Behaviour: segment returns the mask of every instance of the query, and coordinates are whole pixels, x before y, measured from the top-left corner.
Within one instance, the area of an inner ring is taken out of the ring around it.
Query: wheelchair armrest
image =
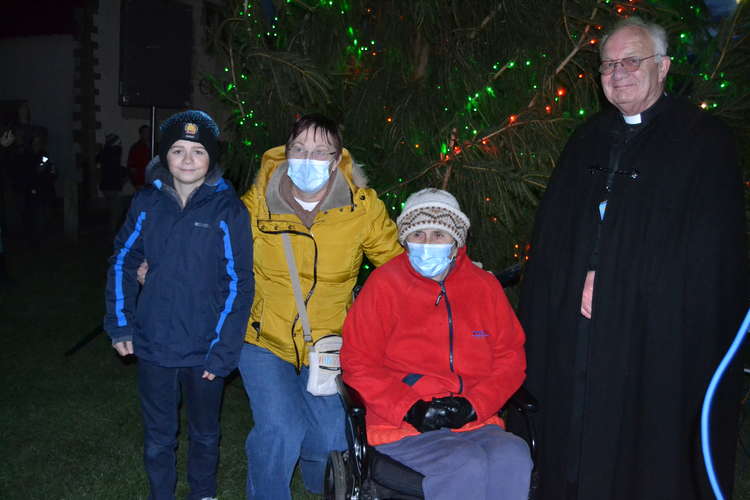
[[[508,405],[518,411],[524,413],[534,413],[538,411],[538,403],[536,399],[525,387],[521,386],[508,400]]]
[[[493,272],[494,275],[504,289],[512,287],[519,283],[521,276],[522,271],[522,267],[520,263],[515,263],[499,272]]]
[[[350,416],[355,417],[364,417],[366,412],[364,404],[357,392],[349,387],[345,384],[341,375],[339,373],[336,377],[337,390],[344,404],[345,409]]]

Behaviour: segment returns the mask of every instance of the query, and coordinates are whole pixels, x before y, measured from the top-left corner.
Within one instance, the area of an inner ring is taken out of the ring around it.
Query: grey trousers
[[[528,496],[532,462],[527,444],[524,440],[494,425],[488,425],[479,429],[466,432],[453,432],[447,429],[442,429],[404,438],[398,441],[377,446],[378,450],[424,475],[423,489],[426,500],[486,499],[511,500],[526,500]]]

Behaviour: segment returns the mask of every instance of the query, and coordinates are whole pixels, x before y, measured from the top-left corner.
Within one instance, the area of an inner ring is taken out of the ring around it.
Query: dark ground
[[[0,335],[4,347],[0,354],[3,371],[0,395],[0,445],[4,458],[0,473],[0,497],[8,499],[129,499],[146,497],[146,482],[141,463],[142,432],[135,388],[135,367],[118,359],[105,335],[100,333],[71,356],[63,355],[80,340],[98,329],[103,313],[103,291],[108,258],[111,252],[111,237],[106,234],[106,216],[102,215],[84,222],[78,243],[65,242],[56,220],[49,221],[44,241],[39,246],[31,245],[16,233],[7,243],[7,257],[14,285],[0,287]],[[240,378],[236,377],[227,384],[222,419],[222,459],[219,473],[220,497],[224,500],[244,498],[244,438],[252,423]],[[750,409],[745,398],[743,405],[742,439],[738,446],[736,500],[750,500],[750,458],[742,443],[750,444],[750,420],[743,417]],[[306,493],[296,478],[293,487],[296,499],[320,498]],[[186,443],[183,436],[178,457],[183,472]],[[178,483],[178,497],[187,493],[185,482]]]

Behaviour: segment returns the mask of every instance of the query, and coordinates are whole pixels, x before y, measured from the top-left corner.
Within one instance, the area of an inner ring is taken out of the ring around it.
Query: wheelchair
[[[346,425],[348,449],[342,452],[336,451],[330,453],[325,473],[324,496],[325,500],[423,500],[422,483],[423,475],[378,451],[367,443],[365,424],[365,407],[358,394],[346,385],[339,374],[336,380],[339,394],[343,402],[347,414]],[[533,462],[536,463],[536,436],[530,414],[537,411],[537,402],[529,392],[521,387],[508,401],[499,414],[508,417],[511,412],[519,416],[524,428],[524,438],[529,446]],[[530,494],[531,500],[538,483],[536,467],[533,468],[531,477]]]

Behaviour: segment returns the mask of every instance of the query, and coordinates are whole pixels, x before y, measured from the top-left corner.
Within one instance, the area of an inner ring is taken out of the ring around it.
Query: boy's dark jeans
[[[138,385],[144,425],[144,463],[150,486],[149,500],[175,499],[176,471],[175,454],[179,421],[179,408],[182,392],[187,407],[189,444],[188,459],[188,482],[190,486],[189,500],[216,496],[216,476],[219,454],[219,417],[224,384],[224,378],[216,377],[212,382],[201,378],[203,367],[190,367],[172,368],[164,367],[142,360],[138,360]]]

